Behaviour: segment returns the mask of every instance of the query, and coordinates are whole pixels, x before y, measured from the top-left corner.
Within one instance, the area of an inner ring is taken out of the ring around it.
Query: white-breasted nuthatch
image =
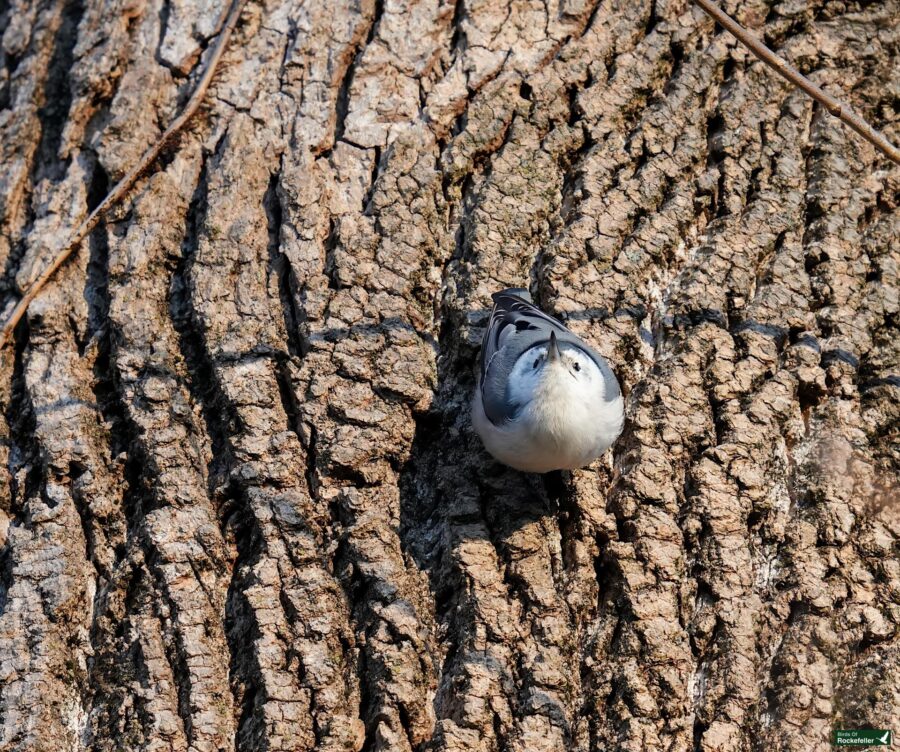
[[[499,461],[519,470],[538,473],[583,467],[603,453],[621,433],[624,419],[624,405],[618,381],[604,358],[558,321],[534,307],[528,292],[520,288],[510,288],[492,295],[494,304],[482,344],[480,376],[472,406],[473,425],[488,451]]]

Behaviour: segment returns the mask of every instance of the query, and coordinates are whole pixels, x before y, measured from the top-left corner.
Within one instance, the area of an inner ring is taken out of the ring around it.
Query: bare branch
[[[836,99],[818,87],[739,24],[710,0],[695,0],[696,4],[741,42],[757,57],[786,79],[824,106],[826,110],[849,126],[894,162],[900,165],[900,150],[858,115],[846,104]]]
[[[102,201],[81,224],[71,238],[62,246],[53,260],[34,281],[17,304],[0,333],[0,350],[10,341],[13,332],[33,300],[85,238],[91,233],[105,214],[123,198],[141,176],[155,161],[168,141],[177,134],[197,111],[214,75],[246,0],[232,0],[231,6],[220,23],[221,32],[203,73],[194,91],[182,112],[171,124],[156,143],[145,152],[135,167],[118,182]]]

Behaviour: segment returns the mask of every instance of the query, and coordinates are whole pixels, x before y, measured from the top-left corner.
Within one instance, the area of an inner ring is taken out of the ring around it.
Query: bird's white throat
[[[566,446],[582,437],[593,443],[600,409],[605,403],[605,389],[602,380],[585,380],[575,378],[561,362],[547,364],[535,386],[532,397],[522,416],[527,422],[533,433],[545,437],[547,441]]]

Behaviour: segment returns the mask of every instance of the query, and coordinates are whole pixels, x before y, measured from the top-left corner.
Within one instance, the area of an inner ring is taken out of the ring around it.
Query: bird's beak
[[[553,362],[561,359],[561,354],[557,342],[555,332],[551,331],[547,357],[547,362]]]

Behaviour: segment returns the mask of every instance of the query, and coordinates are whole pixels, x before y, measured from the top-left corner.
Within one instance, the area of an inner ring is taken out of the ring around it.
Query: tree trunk
[[[34,303],[3,358],[0,513],[0,748],[7,750],[365,750],[369,751],[830,750],[832,728],[900,728],[900,497],[899,169],[749,55],[686,0],[456,0],[253,0],[244,13],[199,115]],[[180,111],[206,62],[223,3],[182,0],[3,0],[0,78],[0,245],[6,312],[60,244]],[[610,359],[627,395],[627,428],[611,451],[587,470],[528,477],[493,463],[471,430],[468,408],[491,291],[521,285]],[[900,2],[727,2],[723,5],[797,66],[896,140],[900,134]]]

